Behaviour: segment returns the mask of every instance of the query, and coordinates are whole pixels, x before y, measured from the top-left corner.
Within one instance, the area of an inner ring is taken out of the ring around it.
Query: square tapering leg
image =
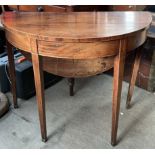
[[[14,55],[12,47],[12,46],[8,41],[6,42],[8,55],[9,69],[9,76],[11,84],[11,91],[13,96],[13,100],[14,108],[18,108],[17,99],[16,83],[16,77],[15,70]]]
[[[36,95],[38,107],[39,117],[40,121],[40,125],[41,131],[42,141],[45,142],[47,141],[47,137],[46,122],[45,104],[44,89],[43,71],[42,66],[42,60],[40,56],[36,54],[32,54],[32,61],[34,73],[35,85],[36,91]]]
[[[133,94],[134,88],[136,81],[138,73],[140,63],[141,57],[141,51],[143,47],[142,45],[141,47],[140,47],[136,49],[136,53],[135,60],[133,65],[131,77],[128,91],[127,99],[126,103],[126,107],[128,110],[131,106],[131,99]]]
[[[113,96],[112,113],[112,126],[111,139],[111,143],[114,147],[117,143],[117,137],[118,121],[119,117],[120,105],[121,95],[122,85],[124,70],[124,66],[126,51],[126,40],[121,40],[120,43],[119,52],[117,56],[115,57],[114,64],[114,71],[113,88]]]

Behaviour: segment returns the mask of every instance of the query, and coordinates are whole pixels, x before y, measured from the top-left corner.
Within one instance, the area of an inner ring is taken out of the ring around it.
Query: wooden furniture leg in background
[[[35,54],[32,54],[32,61],[34,73],[35,86],[36,90],[36,95],[38,107],[39,116],[40,124],[41,131],[42,141],[45,142],[47,141],[47,137],[46,122],[45,105],[44,88],[43,72],[42,67],[42,59],[39,55]]]
[[[129,86],[127,98],[126,107],[128,110],[130,108],[130,104],[134,89],[134,88],[136,81],[137,76],[139,68],[141,56],[141,51],[143,46],[140,47],[136,49],[136,53],[135,60],[133,65],[131,77]]]
[[[114,64],[114,71],[113,88],[113,96],[112,113],[112,126],[111,139],[111,143],[114,147],[117,143],[117,135],[118,123],[119,115],[120,105],[121,97],[122,83],[123,79],[124,67],[126,51],[126,40],[121,40],[120,43],[119,52],[117,56],[115,57]]]
[[[75,79],[73,78],[68,78],[69,85],[70,91],[69,89],[70,93],[70,96],[74,96],[74,87]]]
[[[6,43],[8,52],[8,56],[9,66],[9,73],[10,77],[9,75],[10,79],[11,91],[13,96],[13,100],[14,108],[18,108],[17,99],[16,83],[15,66],[14,59],[14,55],[12,47],[12,45],[7,41]]]

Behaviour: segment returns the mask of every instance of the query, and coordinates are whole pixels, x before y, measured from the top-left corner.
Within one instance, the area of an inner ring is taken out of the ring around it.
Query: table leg
[[[14,55],[12,48],[12,46],[8,41],[6,42],[8,54],[9,69],[10,80],[11,84],[9,85],[11,85],[11,89],[13,97],[13,100],[14,108],[18,108],[17,99],[16,84],[16,79],[15,70]]]
[[[40,56],[36,54],[32,54],[32,61],[34,73],[35,84],[36,92],[36,96],[37,100],[38,108],[40,123],[41,133],[42,137],[42,141],[45,142],[47,141],[47,137],[46,124],[46,120],[45,107],[44,90],[44,84],[43,75],[42,64],[42,60]]]
[[[130,82],[128,92],[126,106],[126,108],[130,108],[130,104],[133,93],[136,80],[137,76],[140,63],[141,57],[141,53],[142,47],[140,47],[136,49],[136,54],[133,66],[132,71]]]
[[[74,96],[74,85],[75,79],[73,78],[68,78],[69,85],[70,89],[70,96]]]
[[[116,145],[117,141],[117,135],[118,123],[119,115],[120,105],[121,95],[122,85],[124,69],[124,65],[126,52],[126,40],[121,40],[120,42],[120,46],[118,55],[115,57],[114,64],[114,71],[113,88],[113,96],[112,113],[112,126],[111,139],[111,143],[114,147]]]

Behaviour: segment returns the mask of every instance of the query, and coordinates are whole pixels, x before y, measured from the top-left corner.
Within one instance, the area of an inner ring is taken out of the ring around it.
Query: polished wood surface
[[[39,40],[52,41],[62,41],[79,42],[90,41],[107,40],[121,39],[122,38],[137,31],[142,30],[149,26],[152,18],[150,14],[146,12],[88,12],[90,13],[84,12],[58,13],[56,13],[32,12],[34,13],[26,12],[5,12],[3,15],[3,21],[5,28],[11,31],[16,31],[22,34],[25,34],[34,37]],[[116,29],[114,29],[117,28],[117,32]]]
[[[70,78],[92,76],[114,67],[113,95],[112,118],[112,125],[111,144],[116,146],[117,140],[117,134],[119,114],[121,94],[123,74],[124,70],[124,61],[126,53],[139,47],[145,42],[146,38],[147,30],[150,25],[152,19],[150,14],[146,12],[84,12],[76,13],[78,12],[62,13],[32,13],[22,12],[8,13],[3,13],[2,22],[5,28],[7,40],[14,46],[22,50],[22,52],[33,64],[36,87],[40,122],[43,142],[47,140],[44,96],[43,89],[42,70],[45,70],[51,73]],[[75,81],[71,80],[70,82],[71,90]],[[10,55],[10,50],[7,55]],[[9,63],[12,63],[11,59]]]

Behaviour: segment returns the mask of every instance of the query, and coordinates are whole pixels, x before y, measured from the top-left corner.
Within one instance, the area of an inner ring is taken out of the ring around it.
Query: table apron
[[[78,43],[70,42],[54,42],[41,40],[37,40],[35,45],[35,39],[33,39],[28,36],[21,33],[14,33],[6,30],[6,36],[8,41],[14,46],[22,50],[24,55],[31,61],[31,54],[37,54],[41,56],[42,56],[43,62],[43,69],[53,74],[65,77],[85,77],[95,75],[108,70],[113,67],[114,59],[114,57],[118,54],[120,42],[120,40],[102,41],[85,43],[77,42]],[[146,39],[146,35],[147,31],[145,29],[142,31],[140,31],[131,35],[129,35],[125,38],[127,42],[126,52],[128,52],[140,46],[144,43]],[[36,46],[36,52],[33,47],[33,46]]]

